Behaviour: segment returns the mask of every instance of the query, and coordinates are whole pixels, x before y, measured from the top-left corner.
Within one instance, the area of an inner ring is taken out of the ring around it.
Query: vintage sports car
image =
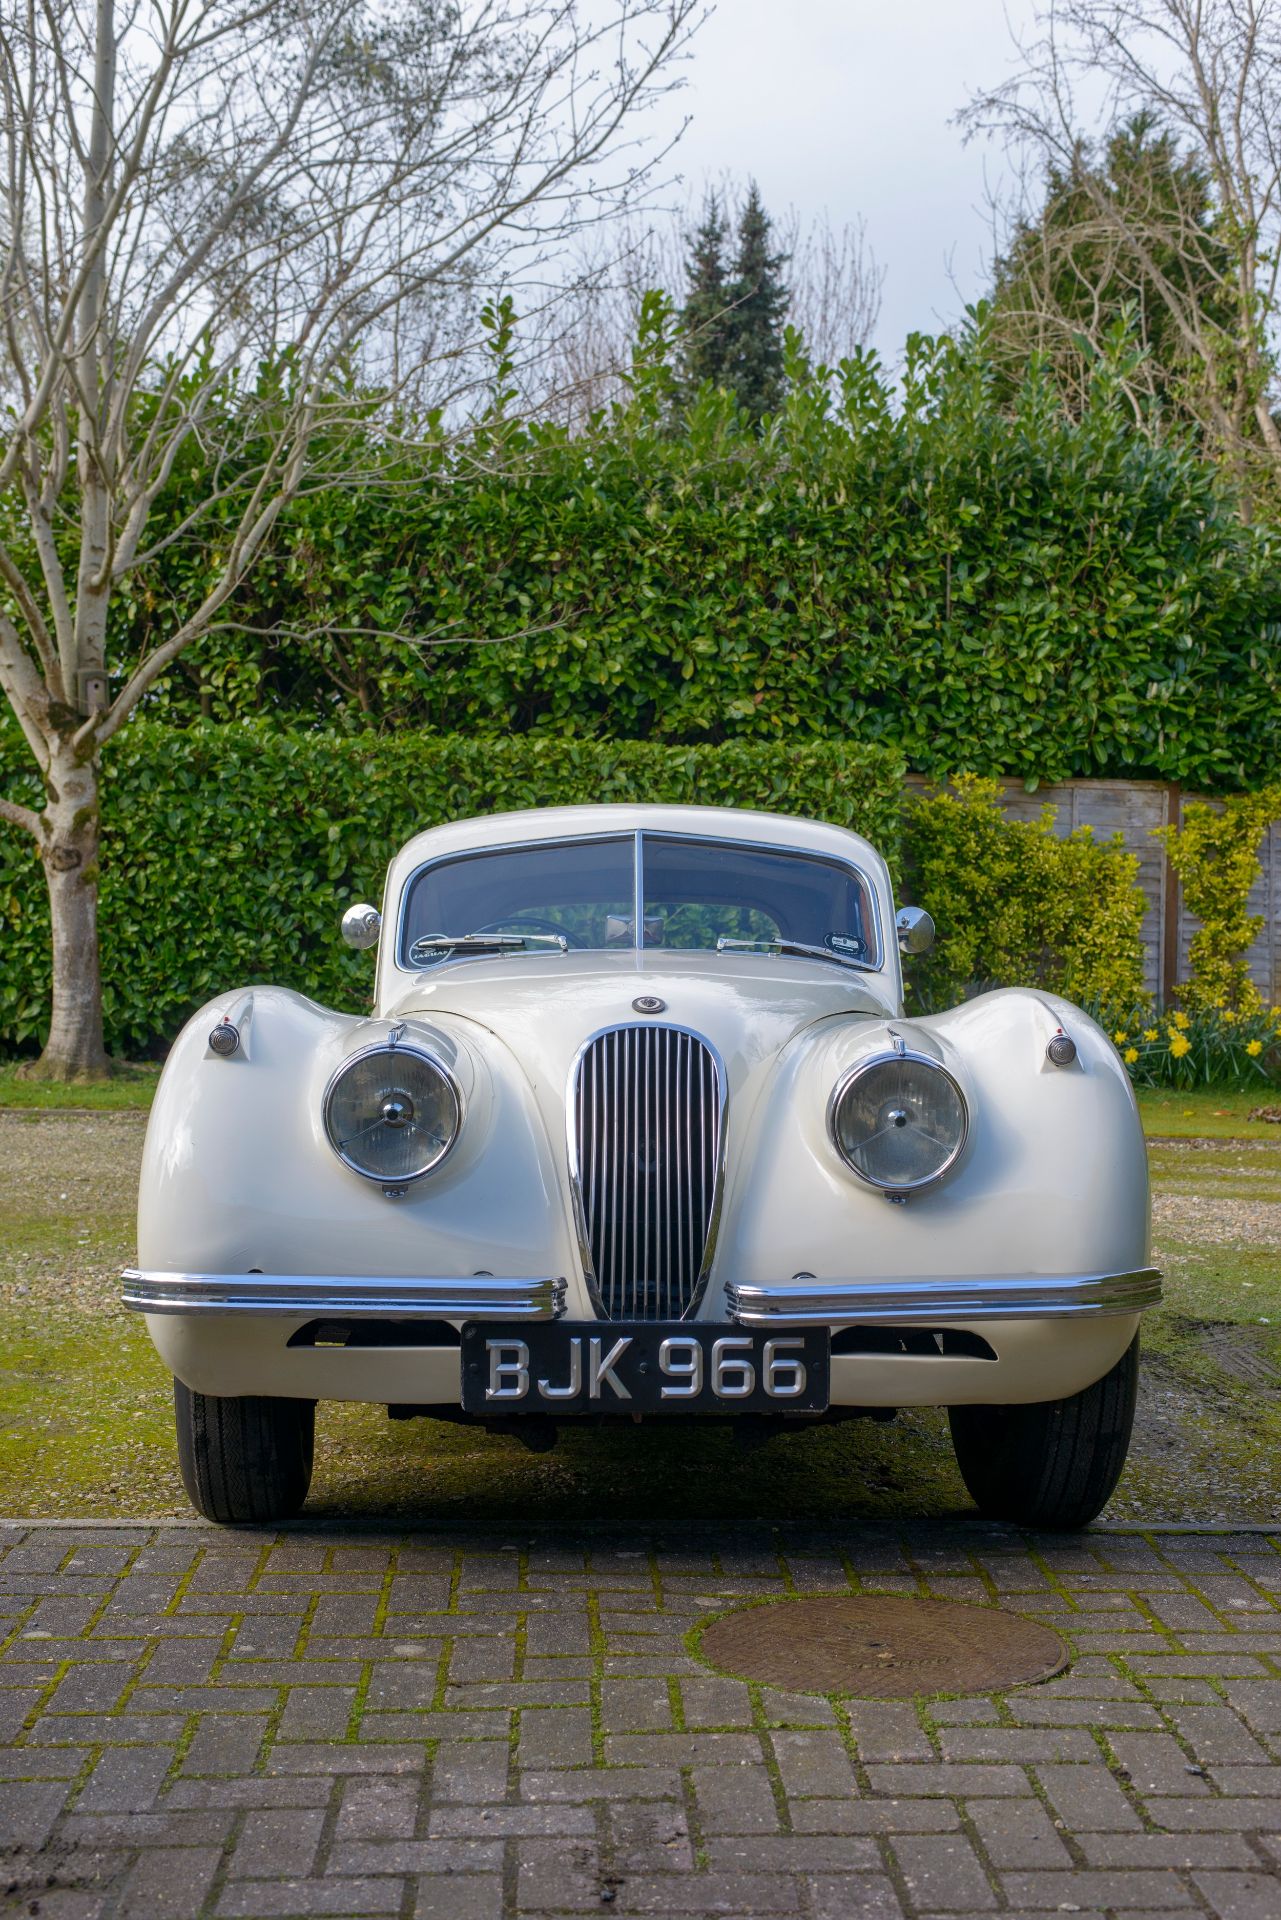
[[[390,863],[382,911],[354,906],[343,919],[350,944],[379,947],[372,1017],[332,1013],[294,992],[261,985],[222,995],[188,1023],[164,1067],[147,1134],[139,1204],[139,1264],[123,1287],[174,1377],[179,1457],[189,1497],[207,1517],[228,1523],[279,1519],[302,1505],[310,1479],[316,1401],[382,1402],[391,1413],[490,1422],[542,1448],[565,1421],[731,1416],[761,1433],[920,1405],[947,1407],[961,1474],[985,1515],[1056,1528],[1085,1524],[1111,1495],[1133,1424],[1140,1311],[1156,1301],[1144,1142],[1126,1072],[1107,1038],[1082,1012],[1042,991],[1002,990],[925,1019],[904,1015],[900,955],[929,945],[929,917],[894,903],[886,865],[865,839],[828,823],[714,808],[604,805],[489,816],[421,833]]]

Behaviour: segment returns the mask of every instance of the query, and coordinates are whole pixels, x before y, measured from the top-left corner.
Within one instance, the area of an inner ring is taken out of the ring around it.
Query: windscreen
[[[528,936],[530,952],[563,940],[570,949],[630,949],[636,947],[635,906],[639,863],[645,948],[715,951],[718,941],[798,942],[864,965],[877,965],[875,923],[865,881],[842,862],[780,850],[647,832],[566,842],[531,844],[444,859],[416,874],[409,884],[401,942],[402,963],[439,965],[459,950],[415,946],[415,942],[497,935]]]
[[[756,849],[728,842],[687,840],[645,834],[643,861],[646,944],[679,949],[715,949],[718,940],[793,941],[825,949],[839,957],[871,964],[876,960],[873,924],[864,884],[856,872],[844,865],[783,850]]]
[[[490,933],[561,936],[571,948],[631,947],[635,880],[635,841],[632,835],[555,844],[539,844],[474,854],[443,861],[422,871],[410,882],[401,949],[407,957],[416,939],[434,936],[466,936]],[[414,964],[433,964],[448,956],[446,952],[417,959]]]

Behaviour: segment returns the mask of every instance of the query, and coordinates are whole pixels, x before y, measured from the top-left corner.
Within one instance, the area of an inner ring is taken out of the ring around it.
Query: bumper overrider
[[[807,1277],[773,1285],[728,1285],[725,1289],[725,1318],[743,1326],[965,1323],[984,1320],[1017,1321],[1131,1315],[1160,1302],[1162,1277],[1154,1268],[1121,1273],[818,1280]],[[123,1305],[148,1314],[272,1316],[303,1319],[318,1316],[511,1322],[556,1320],[565,1314],[568,1288],[562,1278],[455,1278],[203,1273],[129,1269],[121,1276]]]

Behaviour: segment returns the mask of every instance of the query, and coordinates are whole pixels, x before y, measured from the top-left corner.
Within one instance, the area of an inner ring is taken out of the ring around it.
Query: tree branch
[[[0,820],[26,831],[38,841],[41,837],[40,817],[35,812],[0,796]]]

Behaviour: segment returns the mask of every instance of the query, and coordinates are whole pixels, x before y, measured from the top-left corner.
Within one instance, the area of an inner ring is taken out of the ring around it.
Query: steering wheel
[[[587,943],[573,932],[549,919],[534,915],[519,915],[508,918],[494,920],[471,930],[476,934],[516,932],[524,931],[545,933],[565,940],[572,949],[586,949]]]

